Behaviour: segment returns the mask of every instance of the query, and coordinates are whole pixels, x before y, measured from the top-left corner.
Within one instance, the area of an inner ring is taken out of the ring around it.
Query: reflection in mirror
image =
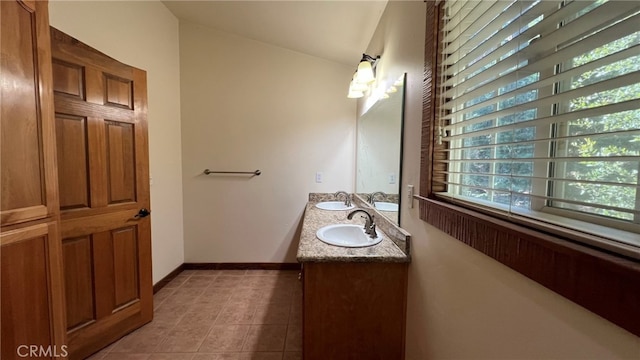
[[[357,138],[356,191],[362,199],[366,200],[378,209],[378,211],[394,223],[399,224],[400,181],[402,149],[402,137],[405,81],[406,75],[405,73],[395,85],[397,91],[389,93],[389,97],[385,99],[380,99],[358,118],[357,127]]]

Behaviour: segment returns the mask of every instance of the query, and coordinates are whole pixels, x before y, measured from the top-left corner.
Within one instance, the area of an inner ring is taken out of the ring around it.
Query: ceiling
[[[267,0],[255,1],[191,1],[162,1],[172,13],[182,21],[186,21],[217,29],[281,47],[355,67],[368,46],[388,0],[332,0],[316,1],[306,0],[272,1]]]

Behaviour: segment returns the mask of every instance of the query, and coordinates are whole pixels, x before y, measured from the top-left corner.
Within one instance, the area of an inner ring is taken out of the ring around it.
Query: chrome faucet
[[[344,204],[347,206],[352,206],[351,199],[348,193],[344,191],[339,191],[334,194],[337,200],[340,194],[345,196],[345,200]]]
[[[384,192],[380,191],[372,193],[368,196],[368,202],[371,204],[373,204],[376,196],[378,195],[382,195],[382,196],[386,197],[386,194]]]
[[[361,212],[367,215],[362,217],[366,219],[365,220],[364,231],[369,237],[374,239],[377,238],[376,225],[374,221],[374,216],[370,214],[370,213],[363,209],[358,208],[350,212],[347,217],[350,221],[356,213]]]

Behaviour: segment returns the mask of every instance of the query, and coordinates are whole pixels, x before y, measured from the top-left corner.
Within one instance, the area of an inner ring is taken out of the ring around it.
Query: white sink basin
[[[316,232],[316,236],[322,241],[328,244],[345,247],[365,247],[375,245],[382,241],[382,238],[379,234],[374,240],[364,233],[363,225],[351,224],[333,224],[321,228]]]
[[[394,203],[386,202],[374,202],[374,205],[376,209],[383,211],[398,211],[398,204]]]
[[[354,205],[346,206],[343,201],[330,201],[326,202],[321,202],[316,204],[315,206],[320,209],[325,210],[348,210],[353,209],[356,207]]]

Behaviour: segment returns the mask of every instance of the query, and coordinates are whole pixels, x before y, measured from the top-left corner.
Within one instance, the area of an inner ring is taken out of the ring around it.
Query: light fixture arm
[[[375,57],[373,57],[364,53],[363,54],[362,58],[360,62],[365,61],[371,62],[373,67],[374,66],[380,58],[380,54]]]

